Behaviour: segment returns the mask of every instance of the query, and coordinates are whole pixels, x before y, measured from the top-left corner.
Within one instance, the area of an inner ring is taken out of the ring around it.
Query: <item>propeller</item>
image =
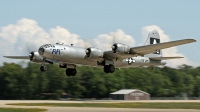
[[[113,44],[112,49],[114,51],[118,50],[117,49],[117,45],[115,44]]]
[[[86,57],[90,57],[90,55],[92,51],[91,50],[91,46],[92,46],[89,41],[88,39],[83,39],[84,41],[84,47],[86,50],[85,49]]]
[[[90,57],[91,49],[92,48],[87,48],[85,52],[86,52],[86,56],[89,57]]]
[[[26,48],[28,53],[26,54],[30,53],[29,54],[30,61],[32,61],[34,57],[34,51],[31,52],[29,47],[27,43],[26,44]]]
[[[31,52],[29,55],[31,62],[33,60],[34,56],[34,52]]]
[[[29,53],[30,53],[30,49],[27,43],[26,44],[26,48],[28,52]]]
[[[114,39],[112,41],[112,45],[115,44],[116,40],[115,41],[116,37],[114,35],[112,39]]]
[[[117,44],[113,44],[111,48],[112,48],[113,53],[116,53],[117,48],[118,48]]]

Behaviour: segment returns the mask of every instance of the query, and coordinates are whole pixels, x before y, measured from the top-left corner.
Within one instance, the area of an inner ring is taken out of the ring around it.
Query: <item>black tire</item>
[[[47,69],[47,67],[45,66],[41,66],[40,69],[42,72],[46,71]]]
[[[112,73],[115,71],[115,67],[113,65],[109,65],[109,72]]]
[[[40,69],[41,72],[45,71],[44,70],[43,66],[41,66]]]
[[[67,76],[71,76],[71,74],[70,71],[71,73],[70,69],[66,69],[66,74]]]
[[[71,69],[71,75],[74,76],[75,76],[77,72],[76,69]]]
[[[46,70],[47,72],[47,66],[43,66],[45,72]]]
[[[104,66],[104,71],[105,73],[109,73],[109,66],[107,65]]]
[[[75,76],[77,72],[76,69],[68,68],[66,70],[66,75],[69,76]]]

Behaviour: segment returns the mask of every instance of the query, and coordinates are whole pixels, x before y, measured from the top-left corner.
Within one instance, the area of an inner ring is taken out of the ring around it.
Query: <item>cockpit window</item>
[[[46,44],[40,47],[43,48],[48,48],[53,46],[50,44]]]

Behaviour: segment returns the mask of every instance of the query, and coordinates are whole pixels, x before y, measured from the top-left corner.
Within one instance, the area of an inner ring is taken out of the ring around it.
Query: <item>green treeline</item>
[[[0,68],[0,99],[57,99],[61,97],[61,93],[68,93],[71,97],[78,98],[108,98],[110,93],[116,91],[120,89],[139,89],[150,93],[152,97],[171,97],[180,96],[184,93],[186,93],[191,97],[200,97],[200,67],[194,68],[187,65],[183,65],[176,69],[168,67],[159,68],[157,67],[152,70],[148,68],[133,68],[117,70],[112,74],[105,74],[101,68],[83,67],[77,67],[77,72],[78,72],[76,76],[67,77],[65,74],[65,69],[57,67],[59,65],[48,65],[48,71],[42,72],[39,70],[40,64],[28,63],[27,67],[22,67],[21,64],[9,63],[4,63]]]

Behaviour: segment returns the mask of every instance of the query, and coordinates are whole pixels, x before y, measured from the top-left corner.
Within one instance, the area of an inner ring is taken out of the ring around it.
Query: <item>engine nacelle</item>
[[[31,52],[29,55],[30,59],[30,61],[34,62],[39,63],[43,62],[43,57],[40,56],[38,52],[33,52],[35,51]]]
[[[117,44],[113,44],[112,49],[112,50],[114,53],[118,52],[124,54],[129,54],[130,52],[130,47],[124,44],[116,43]]]
[[[86,57],[93,60],[98,60],[102,58],[103,56],[103,51],[101,49],[95,48],[90,48],[92,47],[88,48],[87,48],[85,52],[86,53]]]

